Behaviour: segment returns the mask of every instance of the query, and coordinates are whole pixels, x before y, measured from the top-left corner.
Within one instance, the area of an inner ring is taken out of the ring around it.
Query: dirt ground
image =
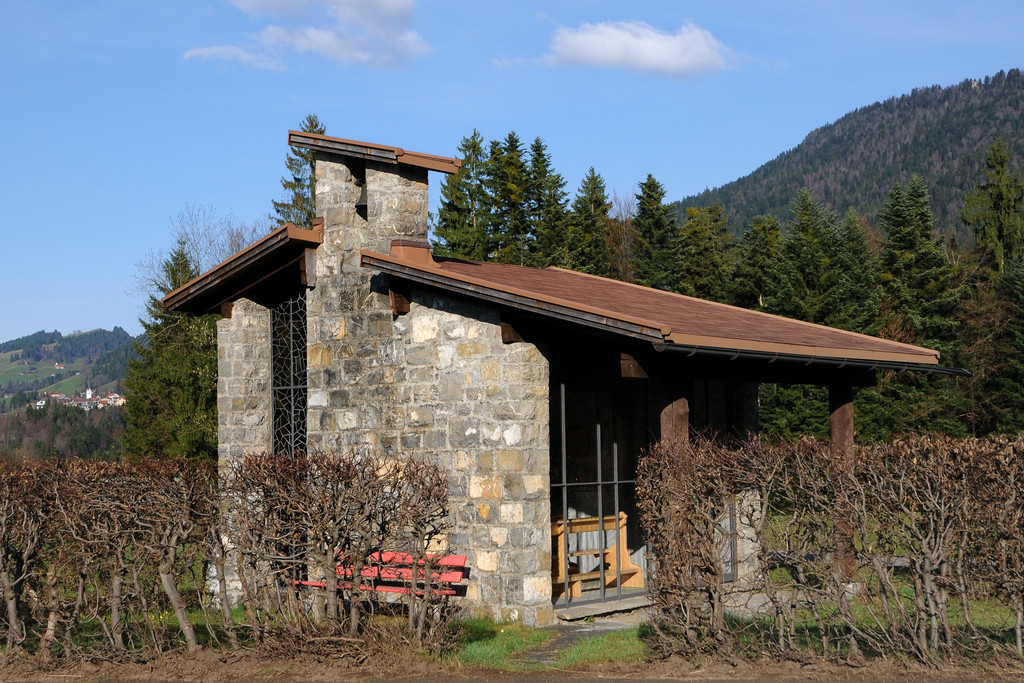
[[[1024,662],[1017,669],[996,667],[931,669],[878,662],[862,669],[824,662],[801,664],[790,662],[719,662],[696,668],[688,661],[680,659],[633,664],[605,664],[573,670],[550,668],[542,671],[514,672],[452,666],[416,658],[356,666],[347,660],[304,656],[295,658],[263,657],[252,653],[233,656],[206,650],[192,657],[176,654],[155,661],[140,663],[82,662],[49,669],[41,668],[34,662],[15,659],[0,660],[0,681],[280,681],[399,681],[411,683],[421,681],[545,681],[550,680],[665,681],[828,681],[832,682],[897,681],[902,682],[1024,680]]]
[[[833,683],[860,683],[879,681],[910,683],[969,681],[1024,681],[1024,661],[1011,661],[1002,667],[990,662],[974,668],[949,667],[940,669],[878,661],[862,668],[822,661],[798,662],[771,660],[714,661],[700,667],[678,656],[662,661],[589,665],[569,670],[552,665],[559,652],[579,639],[640,624],[647,616],[644,610],[555,625],[559,635],[541,649],[521,654],[518,660],[527,671],[506,671],[435,661],[414,654],[360,662],[351,657],[301,655],[292,657],[246,652],[236,655],[207,649],[191,657],[178,652],[148,662],[79,662],[45,668],[32,658],[0,657],[0,682],[31,681],[73,682],[142,681],[221,681],[245,683],[268,681],[288,683],[331,681],[390,681],[416,683],[500,681],[514,683],[560,680],[575,681],[757,681],[813,681]]]

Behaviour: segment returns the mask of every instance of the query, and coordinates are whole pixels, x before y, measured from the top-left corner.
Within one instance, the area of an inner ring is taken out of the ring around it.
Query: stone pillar
[[[232,306],[230,318],[223,318],[217,322],[218,348],[218,468],[222,482],[232,463],[251,452],[269,451],[272,447],[272,432],[270,310],[246,299],[238,299]],[[225,568],[229,601],[235,602],[241,597],[241,585],[238,579],[236,562],[230,560]],[[211,568],[211,589],[216,596],[218,587]],[[231,518],[229,509],[222,507],[222,513]]]
[[[269,451],[272,447],[270,314],[268,309],[246,299],[240,299],[233,304],[231,317],[217,321],[218,343],[218,463],[221,472],[236,459],[250,452]]]
[[[428,181],[426,169],[402,165],[397,166],[375,162],[367,162],[365,167],[367,194],[367,221],[370,228],[366,247],[382,253],[389,253],[392,239],[406,239],[427,241],[428,231],[427,219],[428,211]]]

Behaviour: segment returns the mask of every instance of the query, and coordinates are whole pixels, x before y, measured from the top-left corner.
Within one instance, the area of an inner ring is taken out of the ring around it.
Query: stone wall
[[[246,299],[240,299],[233,304],[232,317],[218,320],[218,462],[222,471],[234,460],[250,452],[269,451],[272,447],[270,314],[268,309]]]
[[[376,458],[413,453],[428,454],[450,473],[453,530],[449,540],[453,551],[468,555],[471,577],[464,605],[471,610],[536,625],[551,622],[550,530],[548,455],[548,363],[531,343],[503,344],[495,310],[413,289],[409,314],[392,317],[385,276],[359,267],[359,249],[388,253],[393,239],[427,240],[426,170],[351,159],[321,158],[317,165],[317,209],[325,221],[324,243],[317,251],[317,287],[308,293],[309,393],[308,442],[310,449],[356,449]],[[354,207],[364,178],[367,195],[365,215]]]

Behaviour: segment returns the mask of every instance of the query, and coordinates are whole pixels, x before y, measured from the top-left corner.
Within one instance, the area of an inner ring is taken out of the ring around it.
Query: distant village
[[[91,388],[87,388],[84,396],[68,396],[60,392],[44,392],[45,398],[39,399],[33,404],[36,409],[43,409],[50,402],[79,408],[84,410],[101,409],[111,406],[123,406],[127,400],[116,392],[110,392],[102,396],[95,394]]]
[[[126,398],[115,392],[109,392],[104,395],[96,394],[91,388],[87,388],[83,396],[69,396],[59,391],[43,391],[45,398],[38,399],[32,405],[36,410],[41,410],[50,402],[79,408],[84,410],[101,409],[111,406],[122,406],[126,403]],[[65,369],[65,364],[55,362],[54,367],[57,371]]]

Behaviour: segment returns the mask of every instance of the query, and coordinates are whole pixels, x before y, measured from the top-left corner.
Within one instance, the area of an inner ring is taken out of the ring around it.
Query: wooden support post
[[[522,336],[512,323],[502,320],[500,323],[500,330],[503,344],[507,344],[521,342],[525,341]]]
[[[300,283],[310,289],[315,288],[317,275],[316,266],[316,250],[307,248],[303,250],[303,255],[299,262],[300,270]]]
[[[842,481],[854,471],[854,421],[853,388],[849,385],[829,385],[829,404],[831,445],[837,481]],[[856,560],[853,539],[854,529],[851,510],[840,502],[835,507],[835,559],[841,582],[848,583],[856,582]]]
[[[681,385],[666,386],[667,401],[660,414],[661,437],[664,440],[675,438],[680,438],[685,444],[689,439],[689,414],[690,410],[689,401],[685,391]]]
[[[403,315],[410,312],[411,300],[411,293],[408,287],[393,282],[389,287],[389,298],[392,310],[392,315],[397,316]]]
[[[620,376],[624,378],[629,378],[648,379],[648,374],[633,355],[625,352],[620,352]]]

